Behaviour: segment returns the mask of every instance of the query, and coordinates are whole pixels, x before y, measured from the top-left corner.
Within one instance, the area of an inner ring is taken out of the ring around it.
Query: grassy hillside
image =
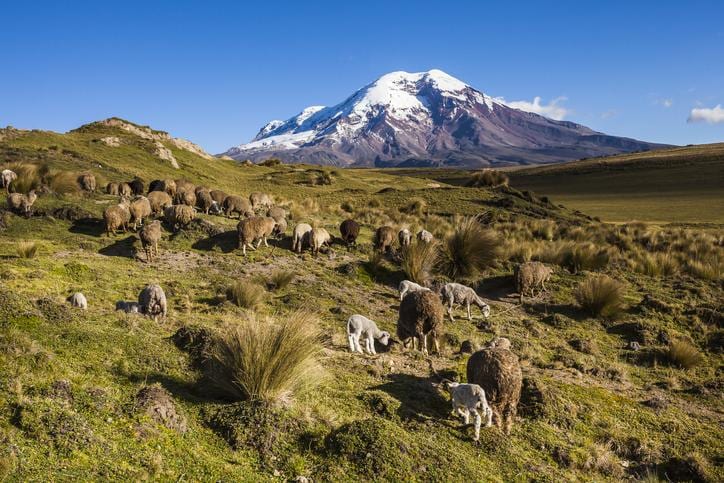
[[[304,166],[247,167],[219,159],[209,160],[167,144],[181,165],[178,171],[154,155],[150,142],[116,128],[96,126],[67,134],[43,132],[13,133],[0,140],[0,161],[47,164],[47,171],[92,172],[107,181],[180,177],[231,193],[269,192],[289,212],[290,226],[303,221],[326,227],[334,236],[342,219],[353,217],[363,225],[358,247],[350,251],[338,244],[319,256],[291,253],[289,235],[243,257],[236,247],[236,220],[204,215],[177,234],[165,228],[158,260],[148,264],[135,233],[103,236],[102,212],[116,198],[99,193],[41,194],[30,218],[2,213],[0,229],[0,480],[289,480],[301,476],[321,481],[357,480],[414,481],[617,481],[623,478],[718,481],[724,479],[721,382],[722,238],[696,230],[663,230],[643,225],[609,226],[515,188],[467,188],[433,179],[422,172],[410,177],[379,170],[335,170]],[[397,252],[381,258],[371,248],[372,231],[383,224],[430,229],[440,241],[453,232],[464,215],[475,215],[498,236],[498,260],[482,273],[467,280],[492,305],[492,315],[486,322],[475,308],[471,322],[457,309],[455,322],[446,323],[441,353],[428,359],[397,344],[373,357],[349,353],[344,325],[351,313],[365,314],[394,335],[399,303],[395,286],[405,277]],[[283,319],[298,308],[313,312],[323,332],[316,387],[270,408],[252,401],[232,401],[207,380],[208,366],[198,360],[198,349],[250,317]],[[458,350],[465,339],[480,347],[495,336],[508,336],[521,362],[525,383],[518,417],[509,436],[494,428],[483,429],[479,444],[472,442],[472,430],[451,414],[448,396],[434,388],[430,360],[438,373],[464,380],[468,356]],[[593,315],[578,304],[575,291],[592,273],[608,275],[622,283],[622,312],[603,317]],[[548,292],[519,304],[510,276],[516,263],[534,258],[555,268]],[[160,322],[113,310],[118,300],[134,300],[147,283],[160,283],[169,298],[169,317]],[[263,299],[254,309],[243,309],[227,299],[227,289],[236,282],[260,285]],[[148,387],[163,387],[172,399],[159,401],[166,419],[147,409],[138,393]],[[90,301],[87,311],[70,308],[64,298],[81,290]],[[281,273],[294,278],[288,285],[274,289],[271,281]],[[110,135],[124,140],[119,148],[97,140]],[[682,347],[690,350],[689,359],[681,358]]]

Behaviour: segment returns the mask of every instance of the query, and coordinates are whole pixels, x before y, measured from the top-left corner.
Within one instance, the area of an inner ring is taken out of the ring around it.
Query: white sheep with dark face
[[[388,345],[390,336],[388,332],[379,330],[375,322],[359,314],[355,314],[350,317],[347,322],[347,329],[349,345],[352,352],[364,353],[360,344],[360,338],[364,339],[366,351],[372,355],[376,354],[374,346],[374,340],[376,339],[383,345]]]
[[[490,314],[490,306],[482,300],[472,288],[458,283],[448,283],[443,286],[441,293],[443,304],[447,306],[447,310],[451,321],[454,321],[452,310],[454,305],[465,305],[467,313],[468,320],[472,320],[471,312],[470,308],[472,304],[477,305],[481,310],[484,317],[488,318]]]

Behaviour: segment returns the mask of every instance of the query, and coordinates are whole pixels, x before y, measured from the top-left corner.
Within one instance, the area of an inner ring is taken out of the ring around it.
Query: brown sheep
[[[331,236],[326,229],[322,228],[315,228],[311,231],[310,238],[311,248],[314,255],[318,255],[320,250],[323,245],[328,245],[331,240]]]
[[[254,192],[249,195],[249,200],[254,211],[255,211],[272,206],[273,202],[271,196],[265,193],[258,192]]]
[[[119,192],[120,196],[126,197],[129,198],[132,196],[132,190],[129,184],[124,182],[123,182],[119,184]]]
[[[8,206],[11,211],[17,214],[21,214],[29,218],[31,211],[31,209],[37,198],[36,190],[32,190],[26,195],[19,193],[12,193],[8,195],[7,200]]]
[[[175,181],[170,179],[165,179],[164,181],[163,179],[164,187],[164,191],[172,197],[174,197],[177,191],[177,186]]]
[[[276,206],[270,208],[267,212],[267,216],[275,219],[277,222],[282,219],[285,219],[287,215],[286,210],[280,207]]]
[[[175,182],[176,192],[183,190],[188,190],[192,192],[194,192],[196,188],[194,184],[187,180],[183,179],[176,179]]]
[[[387,226],[382,226],[377,229],[375,234],[374,241],[374,245],[376,250],[383,252],[389,252],[393,245],[395,241],[396,237],[396,233],[393,227]]]
[[[516,415],[518,403],[520,399],[522,384],[522,373],[518,358],[511,350],[503,348],[485,348],[471,355],[467,364],[467,382],[481,386],[485,392],[493,412],[493,422],[500,428],[509,433]]]
[[[208,214],[215,202],[212,198],[208,189],[196,190],[196,206],[206,214]]]
[[[106,193],[110,195],[118,196],[120,195],[119,188],[119,184],[117,183],[111,182],[106,185]]]
[[[146,254],[147,262],[152,262],[154,255],[158,257],[158,243],[162,236],[161,223],[159,220],[155,220],[143,226],[139,233],[139,237]]]
[[[431,334],[436,354],[440,352],[438,338],[442,336],[444,316],[444,310],[439,296],[431,291],[417,291],[408,293],[400,303],[397,330],[398,336],[406,347],[411,338],[414,350],[416,338],[418,347],[425,355],[428,353],[427,338]]]
[[[342,240],[344,241],[348,249],[352,246],[356,244],[356,239],[358,238],[360,230],[360,225],[355,221],[351,219],[347,219],[341,223],[339,228]]]
[[[223,203],[223,208],[226,216],[231,217],[233,213],[238,213],[240,219],[243,217],[253,216],[253,210],[249,201],[239,196],[231,195],[226,197]]]
[[[535,296],[535,290],[546,291],[545,283],[549,280],[553,270],[542,263],[536,261],[534,262],[526,262],[515,267],[514,276],[517,291],[518,291],[521,304],[525,294],[530,293],[531,298]]]
[[[282,238],[287,230],[288,226],[287,220],[284,218],[282,218],[278,220],[274,220],[276,221],[276,225],[273,234],[276,237]]]
[[[217,202],[219,206],[223,206],[223,203],[225,199],[228,195],[223,191],[219,190],[211,190],[210,193],[212,199]]]
[[[122,198],[119,204],[110,206],[105,209],[103,217],[105,222],[106,229],[106,233],[108,236],[115,235],[117,230],[120,229],[127,232],[127,226],[131,217],[129,208],[130,204],[126,198]]]
[[[196,195],[192,189],[184,188],[178,188],[174,200],[175,204],[181,204],[186,205],[192,207],[196,206]]]
[[[83,173],[78,178],[78,183],[83,191],[94,192],[96,189],[96,179],[94,175],[90,173]]]
[[[157,215],[163,214],[165,208],[173,205],[173,201],[170,195],[164,191],[151,191],[147,197],[149,201],[151,208],[152,214]]]
[[[136,232],[139,221],[143,226],[143,220],[152,215],[152,209],[148,198],[142,196],[138,196],[130,202],[129,210],[131,215],[131,220],[133,223],[133,228]]]
[[[164,211],[164,219],[168,225],[172,228],[173,231],[177,231],[181,228],[184,228],[195,219],[195,211],[193,207],[186,205],[173,205],[168,207]]]
[[[255,251],[262,243],[268,248],[267,237],[271,236],[275,228],[276,224],[275,219],[268,217],[260,217],[254,216],[242,220],[238,223],[237,228],[239,240],[239,246],[242,250],[243,255],[246,256],[246,247],[248,246]],[[259,240],[255,248],[253,242]]]

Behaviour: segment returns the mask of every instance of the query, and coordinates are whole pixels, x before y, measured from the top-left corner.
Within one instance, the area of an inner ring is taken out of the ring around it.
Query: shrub
[[[574,292],[575,297],[580,306],[594,316],[612,317],[619,313],[622,309],[623,301],[623,285],[619,282],[605,275],[591,275],[579,284],[577,288]]]
[[[686,263],[685,268],[686,272],[695,277],[706,280],[710,280],[712,281],[721,279],[724,275],[724,265],[718,257],[712,257],[711,259],[703,261],[690,261]]]
[[[260,320],[254,317],[244,320],[216,340],[210,352],[210,379],[233,400],[260,400],[270,403],[284,402],[317,384],[321,376],[321,369],[317,359],[321,348],[321,333],[318,328],[316,316],[307,312],[296,312],[277,319]]]
[[[33,258],[36,256],[39,245],[35,242],[29,241],[24,241],[18,243],[16,250],[19,257],[27,259]]]
[[[260,166],[271,167],[277,166],[282,164],[282,160],[275,158],[270,158],[259,163]]]
[[[684,369],[690,369],[702,363],[703,357],[696,347],[683,340],[677,340],[669,343],[669,345],[665,352],[667,360],[672,364]]]
[[[401,269],[405,272],[407,279],[419,284],[424,284],[429,281],[438,258],[438,249],[436,243],[422,243],[418,242],[410,245],[402,250],[402,256]]]
[[[253,309],[263,302],[265,295],[265,291],[262,286],[254,282],[242,280],[237,282],[236,282],[227,288],[227,299],[242,308]]]
[[[507,175],[501,171],[489,169],[484,169],[473,174],[470,179],[465,185],[469,187],[484,187],[507,186],[509,182],[509,179]]]
[[[296,276],[294,272],[285,270],[274,270],[271,274],[267,280],[267,286],[272,290],[282,290],[288,286],[292,282]]]
[[[401,212],[411,215],[422,216],[427,212],[427,203],[424,199],[420,198],[413,198],[408,204],[400,208]]]
[[[313,179],[313,184],[316,185],[331,185],[333,181],[333,177],[332,176],[329,172],[324,171],[320,173]]]
[[[532,229],[532,234],[537,238],[550,241],[553,240],[556,231],[556,227],[555,222],[547,220],[543,220],[533,224]]]
[[[502,247],[501,239],[491,230],[486,229],[473,218],[468,218],[459,222],[450,236],[442,243],[439,261],[439,269],[442,273],[455,280],[469,279],[474,277],[487,268],[498,258]]]

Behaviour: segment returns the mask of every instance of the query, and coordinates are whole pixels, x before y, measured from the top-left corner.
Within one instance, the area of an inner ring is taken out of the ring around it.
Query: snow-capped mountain
[[[263,127],[251,142],[231,148],[224,154],[239,160],[250,159],[255,161],[276,157],[288,162],[301,162],[342,166],[461,166],[470,167],[546,163],[633,151],[654,149],[663,146],[630,139],[606,135],[572,122],[554,120],[507,106],[503,101],[489,96],[438,69],[420,73],[391,72],[359,90],[342,102],[332,107],[312,106],[286,121],[274,120]]]

